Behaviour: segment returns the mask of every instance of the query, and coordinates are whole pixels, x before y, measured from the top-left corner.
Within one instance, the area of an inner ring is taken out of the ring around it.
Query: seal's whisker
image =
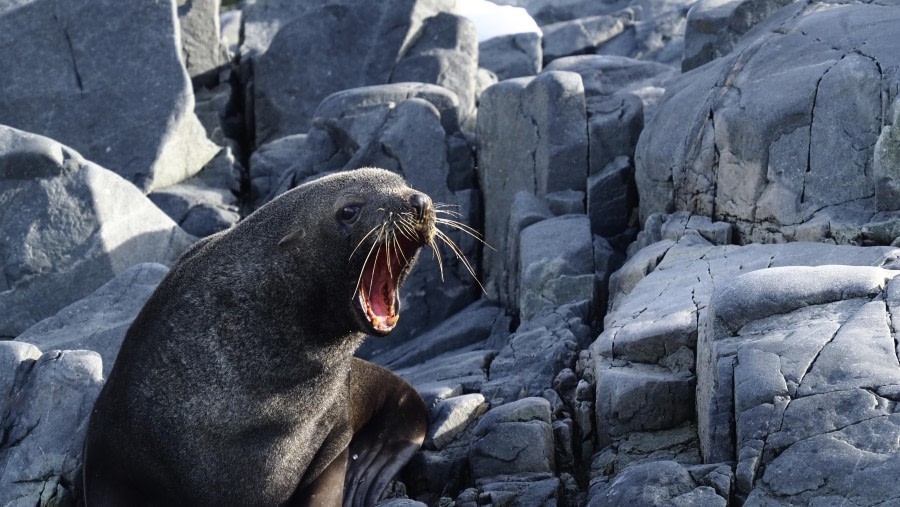
[[[411,241],[415,241],[414,223],[410,222],[407,218],[401,216],[400,220],[398,222],[398,226],[401,232],[407,239]]]
[[[441,209],[451,207],[455,208],[459,208],[459,204],[454,204],[446,203],[436,202],[432,204],[435,209]]]
[[[356,286],[354,293],[355,295],[360,289],[362,277],[364,276],[366,266],[371,255],[376,246],[379,245],[381,236],[385,228],[386,223],[382,223],[375,238],[365,259],[362,265]],[[376,260],[378,254],[376,252]]]
[[[362,244],[365,240],[367,238],[380,226],[376,225],[366,233],[353,250],[350,255],[349,258],[353,258],[352,257],[357,250]]]
[[[462,214],[455,211],[436,209],[434,210],[436,214],[443,214],[452,216],[458,218],[462,218]]]
[[[396,230],[392,230],[392,240],[394,244],[396,249],[400,254],[404,262],[404,266],[409,264],[409,261],[400,245],[396,235]],[[401,232],[402,234],[402,229]]]
[[[440,238],[453,252],[462,263],[473,278],[482,290],[482,291],[486,293],[485,289],[479,280],[472,266],[459,247],[448,235],[441,231],[436,229],[435,232],[436,237]]]
[[[497,251],[491,245],[486,242],[480,232],[463,223],[453,220],[438,218],[435,223],[447,225],[468,235],[477,240],[492,250]]]
[[[436,258],[438,263],[442,283],[444,281],[443,266],[442,258],[437,244],[435,242],[433,236],[429,243],[432,249],[433,254],[433,258]]]

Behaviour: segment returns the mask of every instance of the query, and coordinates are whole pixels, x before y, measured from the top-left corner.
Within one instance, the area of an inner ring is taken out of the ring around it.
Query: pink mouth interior
[[[409,243],[404,241],[399,246],[402,252],[397,248],[391,248],[389,253],[385,248],[380,248],[374,258],[369,261],[364,270],[359,292],[360,303],[365,312],[368,319],[375,329],[382,332],[389,332],[395,327],[399,319],[399,315],[395,305],[400,275],[407,264],[413,249]]]

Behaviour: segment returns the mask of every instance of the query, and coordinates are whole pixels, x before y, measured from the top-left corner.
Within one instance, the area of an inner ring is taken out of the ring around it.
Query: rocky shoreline
[[[442,267],[426,253],[403,287],[403,319],[390,337],[368,340],[357,354],[391,369],[413,383],[431,409],[429,435],[380,506],[589,506],[889,505],[900,501],[900,399],[900,280],[900,30],[900,6],[891,0],[509,0],[527,10],[541,28],[482,40],[463,0],[313,0],[248,0],[225,12],[211,0],[118,3],[27,0],[0,6],[0,475],[0,505],[78,505],[82,446],[88,416],[130,322],[179,255],[198,239],[225,229],[280,193],[323,174],[370,165],[397,171],[459,221],[483,233],[484,243],[455,229],[445,231],[478,275],[477,281],[449,244],[438,246]]]

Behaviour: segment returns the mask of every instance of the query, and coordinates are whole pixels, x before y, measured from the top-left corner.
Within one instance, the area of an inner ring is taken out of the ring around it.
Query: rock
[[[107,377],[115,361],[121,344],[130,325],[159,283],[168,272],[168,267],[155,263],[142,263],[127,269],[88,296],[62,309],[55,315],[43,320],[26,330],[15,339],[19,342],[30,343],[44,350],[90,350],[99,354],[102,360],[103,378]]]
[[[584,301],[577,304],[570,304],[557,307],[547,307],[529,321],[523,321],[490,365],[490,381],[482,385],[480,391],[493,403],[509,402],[523,397],[541,395],[560,370],[574,367],[578,352],[585,345],[590,332],[588,314],[589,304]]]
[[[588,496],[596,496],[617,479],[617,475],[628,467],[637,464],[644,464],[662,461],[675,462],[687,468],[695,482],[704,485],[712,485],[712,479],[719,479],[719,475],[711,476],[714,466],[701,464],[696,428],[694,424],[684,424],[672,429],[656,431],[637,431],[613,439],[609,446],[604,447],[594,455],[590,468],[591,485]],[[730,473],[731,468],[727,465],[719,465],[724,467]],[[698,471],[697,467],[706,467]]]
[[[521,473],[550,473],[554,471],[553,437],[550,422],[550,404],[542,398],[524,398],[524,399],[491,409],[480,419],[473,431],[477,439],[473,444],[469,456],[472,472],[476,481],[489,482],[491,477]]]
[[[219,15],[221,39],[222,45],[226,47],[230,55],[238,54],[238,47],[240,40],[240,34],[242,22],[242,11],[238,8],[234,8],[223,12]]]
[[[584,300],[593,301],[594,273],[592,239],[589,219],[584,215],[566,215],[545,220],[527,227],[521,232],[519,248],[519,315],[522,320],[529,320],[544,308],[552,308]]]
[[[636,174],[642,222],[656,212],[686,211],[733,223],[736,242],[826,241],[841,244],[889,244],[897,234],[897,214],[889,204],[879,206],[875,188],[891,188],[886,180],[875,181],[874,148],[891,104],[896,99],[895,78],[885,78],[884,70],[898,66],[896,23],[900,22],[900,11],[875,4],[842,4],[826,9],[823,4],[794,3],[778,11],[758,26],[746,36],[730,54],[668,83],[667,94],[641,135],[636,154]],[[863,33],[849,27],[872,26]],[[872,233],[872,228],[886,228],[885,233]],[[865,46],[864,55],[855,49]],[[766,86],[755,85],[765,78]]]
[[[583,88],[579,75],[566,72],[545,72],[534,78],[517,78],[501,82],[485,90],[481,97],[477,125],[477,135],[481,148],[478,153],[478,178],[483,194],[491,197],[485,201],[485,240],[497,250],[485,249],[483,257],[487,282],[485,287],[489,296],[506,304],[509,300],[505,290],[511,272],[498,258],[509,246],[505,241],[510,207],[517,192],[527,191],[541,197],[549,193],[564,190],[585,191],[587,175],[587,140]]]
[[[478,64],[478,45],[475,27],[470,20],[448,13],[440,13],[425,20],[414,41],[394,67],[389,80],[394,83],[409,82],[432,83],[450,90],[456,94],[459,100],[459,108],[462,119],[474,114],[476,85],[475,81]]]
[[[695,3],[688,12],[684,36],[684,54],[681,65],[682,71],[686,72],[729,53],[742,36],[777,10],[795,0],[702,0]]]
[[[861,487],[871,474],[882,474],[896,467],[900,418],[892,409],[900,380],[891,315],[900,303],[900,282],[894,280],[898,272],[875,267],[848,266],[782,267],[746,273],[716,287],[698,341],[698,421],[701,448],[708,459],[736,460],[736,490],[755,504],[771,499],[791,503],[828,502],[831,497],[854,498],[865,504],[888,503],[900,500],[900,488],[895,483]]]
[[[664,240],[676,241],[687,235],[699,236],[714,245],[727,245],[732,243],[732,226],[726,222],[713,222],[707,216],[693,215],[687,212],[677,212],[672,214],[655,214],[648,217],[644,229],[639,234],[634,244],[629,246],[629,251],[635,252],[645,247]]]
[[[544,474],[520,474],[505,477],[495,482],[484,483],[480,489],[480,500],[487,501],[489,505],[512,505],[534,507],[550,505],[557,505],[563,502],[560,492],[561,488],[560,479],[553,477],[548,477]]]
[[[238,181],[234,169],[235,161],[229,150],[225,149],[198,175],[182,183],[154,191],[147,197],[188,233],[198,237],[204,237],[228,228],[239,220],[238,203],[233,189],[237,187]]]
[[[543,55],[541,44],[541,37],[538,33],[528,32],[495,37],[481,42],[478,49],[478,66],[494,73],[500,81],[519,77],[533,76],[541,72]]]
[[[12,341],[0,341],[0,402],[0,411],[5,410],[5,406],[7,398],[15,384],[18,369],[20,365],[27,364],[26,361],[38,359],[41,355],[41,351],[32,344]]]
[[[219,83],[219,69],[230,61],[227,48],[220,37],[220,18],[219,14],[220,2],[216,0],[183,0],[177,3],[183,57],[186,70],[196,85],[210,87]]]
[[[588,181],[587,204],[591,233],[606,237],[611,237],[624,232],[631,225],[633,213],[636,208],[638,199],[634,183],[634,169],[626,156],[622,156],[614,160],[603,170],[589,177]]]
[[[718,495],[714,489],[708,486],[700,486],[689,492],[678,496],[672,499],[667,505],[673,507],[699,507],[703,506],[716,507],[726,507],[727,503],[726,499]]]
[[[83,443],[89,415],[102,384],[100,355],[89,351],[50,351],[20,369],[16,384],[5,401],[5,407],[0,424],[5,438],[0,446],[0,502],[4,505],[74,505],[78,500],[74,491],[79,485]]]
[[[371,359],[377,363],[392,368],[410,367],[448,352],[484,347],[494,328],[496,322],[501,316],[501,310],[497,307],[488,304],[483,300],[479,300],[444,321],[432,329],[414,339],[384,351]]]
[[[637,464],[624,469],[609,486],[606,490],[592,496],[589,501],[588,506],[608,506],[612,507],[641,505],[642,506],[660,506],[669,505],[675,498],[693,491],[696,485],[687,470],[678,463],[671,461],[658,461],[641,464]]]
[[[269,143],[264,144],[256,149],[251,156],[249,166],[251,200],[254,210],[265,204],[284,176],[302,155],[304,151],[307,138],[307,134],[297,134],[283,137]]]
[[[176,183],[198,172],[219,150],[205,138],[202,127],[193,113],[194,99],[189,79],[181,61],[181,50],[173,1],[122,5],[116,2],[68,3],[57,5],[47,0],[35,0],[0,11],[0,76],[0,117],[5,125],[46,136],[72,147],[94,162],[113,170],[145,191]]]
[[[374,507],[427,507],[427,504],[406,498],[394,498],[382,500],[376,503]]]
[[[732,277],[749,272],[779,266],[821,265],[880,266],[895,261],[900,251],[884,247],[869,248],[802,243],[778,245],[714,246],[700,236],[687,234],[675,242],[670,240],[654,244],[632,257],[610,282],[611,299],[610,310],[604,321],[604,331],[591,346],[597,390],[597,434],[601,446],[630,431],[672,428],[692,419],[695,402],[695,354],[699,365],[710,351],[697,344],[698,333],[707,325],[707,311],[713,289]],[[728,413],[704,408],[700,413],[718,414],[725,422],[703,424],[726,433]],[[714,407],[717,402],[700,400],[712,394],[703,394],[696,397],[697,407]],[[704,457],[714,463],[737,458],[725,458],[705,450]],[[706,393],[711,388],[698,385],[697,393]],[[760,301],[770,301],[770,295],[760,292]],[[703,428],[701,435],[709,433]]]
[[[316,1],[294,6],[284,6],[285,2],[275,2],[265,8],[281,18],[275,23],[265,23],[269,18],[254,7],[245,11],[245,48],[241,51],[247,55],[252,69],[253,113],[256,143],[260,145],[284,136],[309,132],[315,108],[325,97],[337,91],[389,82],[395,64],[417,36],[424,20],[450,7],[442,0],[391,0],[377,3]]]
[[[604,15],[581,18],[541,26],[543,33],[543,56],[545,64],[561,57],[589,53],[606,42],[622,33],[626,27],[634,23],[634,12],[627,9],[615,15]]]
[[[479,349],[477,350],[459,352],[453,351],[416,365],[404,368],[396,368],[393,372],[404,378],[416,387],[426,400],[429,405],[436,401],[435,397],[426,394],[437,392],[439,387],[451,397],[453,393],[470,392],[476,392],[480,390],[481,386],[487,379],[486,371],[497,351]]]
[[[585,211],[585,193],[581,191],[571,190],[563,190],[546,194],[543,199],[553,214],[558,216],[565,215],[584,215]]]
[[[117,175],[83,159],[78,153],[47,138],[0,126],[0,208],[18,210],[0,219],[0,250],[6,252],[0,284],[0,337],[12,338],[39,321],[54,314],[65,306],[86,296],[101,285],[131,266],[143,262],[171,263],[192,243],[191,238],[129,183]]]
[[[613,55],[624,56],[641,60],[649,60],[673,66],[679,65],[684,51],[685,18],[691,1],[684,4],[678,2],[669,9],[654,15],[644,11],[640,16],[635,16],[636,21],[626,27],[622,33],[599,45],[596,53],[602,55]]]
[[[475,393],[455,397],[441,401],[431,410],[430,423],[424,446],[428,449],[439,450],[443,448],[462,432],[466,430],[467,426],[485,412],[488,408],[483,395]]]
[[[695,0],[606,0],[599,2],[588,0],[499,0],[503,3],[514,1],[525,5],[541,26],[545,25],[580,18],[602,15],[609,15],[626,8],[632,8],[645,19],[672,10],[691,7]]]
[[[874,150],[874,176],[876,184],[876,208],[880,211],[895,211],[900,209],[900,98],[894,100],[892,107],[893,113],[890,125],[883,126]]]
[[[506,289],[503,293],[507,295],[510,306],[518,306],[519,296],[519,278],[518,274],[520,265],[519,240],[521,232],[525,228],[542,220],[552,217],[553,213],[549,208],[545,200],[537,198],[533,193],[526,191],[520,191],[514,196],[509,211],[508,225],[505,240],[507,246],[505,259],[497,259],[504,277],[508,272],[513,274],[508,277]]]

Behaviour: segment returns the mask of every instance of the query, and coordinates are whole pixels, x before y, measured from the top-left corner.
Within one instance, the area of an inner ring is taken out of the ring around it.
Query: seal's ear
[[[297,229],[291,232],[279,241],[279,247],[289,246],[295,243],[300,240],[306,235],[306,230],[302,227],[298,227]]]

